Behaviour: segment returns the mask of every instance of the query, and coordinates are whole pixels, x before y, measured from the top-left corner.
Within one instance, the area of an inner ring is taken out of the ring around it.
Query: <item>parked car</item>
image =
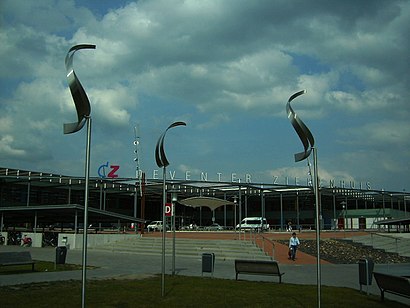
[[[192,223],[186,226],[181,226],[180,228],[181,230],[196,231],[198,230],[198,226],[194,223]]]
[[[224,228],[217,223],[213,223],[212,225],[205,227],[205,230],[212,231],[222,231],[223,229]]]
[[[147,227],[148,232],[151,231],[162,231],[162,225],[163,227],[162,221],[152,221]],[[170,228],[168,227],[170,226],[166,225],[166,230]]]
[[[91,229],[97,230],[98,231],[107,230],[111,230],[118,229],[118,227],[112,223],[108,223],[104,222],[102,223],[96,223],[90,224],[88,228]]]
[[[269,230],[269,225],[267,222],[266,218],[258,217],[247,217],[242,220],[241,223],[236,226],[237,229],[247,229],[262,230],[264,231]]]
[[[49,230],[63,230],[67,229],[72,230],[75,228],[74,223],[56,223],[49,225]]]

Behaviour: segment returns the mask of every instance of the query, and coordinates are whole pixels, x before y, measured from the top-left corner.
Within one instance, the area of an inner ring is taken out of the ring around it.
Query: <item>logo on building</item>
[[[117,170],[118,171],[120,167],[121,166],[115,165],[110,165],[109,162],[105,162],[107,163],[102,165],[98,168],[98,173],[99,177],[104,178],[118,178]]]

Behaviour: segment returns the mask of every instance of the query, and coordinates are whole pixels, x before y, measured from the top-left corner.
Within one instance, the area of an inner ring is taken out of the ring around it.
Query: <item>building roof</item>
[[[32,206],[24,207],[20,206],[16,207],[0,207],[0,213],[5,224],[12,222],[15,224],[27,222],[27,217],[31,217],[31,220],[35,221],[43,227],[48,226],[56,222],[61,223],[73,223],[77,222],[77,226],[83,225],[84,217],[84,206],[76,204],[68,204],[66,205],[54,205]],[[114,223],[118,221],[132,223],[140,223],[144,222],[142,219],[109,211],[100,210],[95,208],[89,207],[88,210],[88,222],[107,222]]]
[[[167,189],[177,190],[179,200],[195,197],[207,197],[232,201],[236,198],[252,196],[259,196],[263,194],[264,198],[293,198],[304,196],[305,200],[310,200],[306,197],[313,196],[313,188],[309,186],[259,183],[220,182],[171,179],[167,181]],[[29,189],[62,191],[66,195],[70,190],[81,194],[85,187],[85,181],[84,177],[67,176],[58,174],[23,170],[0,167],[0,189],[2,184],[17,187],[23,192]],[[72,222],[76,212],[78,217],[82,217],[84,210],[83,206],[78,204],[84,200],[77,200],[76,204],[33,204],[26,195],[27,204],[22,200],[19,205],[4,203],[0,199],[0,213],[8,220],[10,216],[18,222],[30,213],[30,220],[36,215],[37,219],[42,222],[51,220],[68,221]],[[320,195],[332,198],[336,204],[349,200],[362,200],[372,202],[385,202],[387,209],[389,202],[405,202],[410,199],[410,194],[405,192],[397,192],[357,189],[320,187]],[[89,185],[90,196],[100,199],[102,194],[120,200],[132,200],[133,196],[141,194],[141,186],[139,186],[139,179],[133,178],[95,178],[90,178]],[[100,204],[99,208],[89,206],[90,217],[89,221],[106,221],[119,219],[123,221],[136,222],[141,220],[130,216],[133,210],[128,207],[127,215],[112,207],[109,212]],[[146,179],[144,187],[144,194],[146,198],[159,204],[162,202],[162,196],[163,186],[162,179]],[[349,207],[348,212],[352,214]]]
[[[390,226],[395,225],[409,225],[410,223],[410,218],[402,218],[398,219],[388,219],[376,222],[375,223],[375,224],[380,225],[385,225]]]

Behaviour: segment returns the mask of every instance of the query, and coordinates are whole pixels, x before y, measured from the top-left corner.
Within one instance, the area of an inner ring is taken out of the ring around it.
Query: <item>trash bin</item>
[[[215,254],[213,253],[203,253],[202,256],[202,276],[204,272],[212,273],[212,275],[213,275],[215,260]]]
[[[360,291],[362,291],[362,285],[364,285],[368,286],[372,284],[372,279],[374,266],[374,262],[372,260],[368,259],[361,259],[358,261],[359,267],[359,277]],[[368,291],[367,289],[367,293],[369,294]]]
[[[67,251],[67,247],[63,246],[60,246],[56,247],[56,264],[65,264],[66,257]]]

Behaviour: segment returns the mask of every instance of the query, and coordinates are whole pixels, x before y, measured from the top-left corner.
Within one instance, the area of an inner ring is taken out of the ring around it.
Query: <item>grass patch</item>
[[[81,270],[83,265],[67,264],[55,264],[54,262],[40,261],[35,261],[34,272],[32,272],[31,265],[20,265],[6,266],[0,267],[0,275],[7,275],[24,273],[47,272],[64,271]],[[96,268],[91,266],[87,266],[87,269],[91,269]]]
[[[176,276],[165,276],[165,296],[161,297],[161,276],[155,276],[143,279],[105,280],[87,280],[86,299],[87,307],[288,307],[317,307],[317,290],[315,286],[265,282],[243,281],[198,277]],[[81,307],[81,281],[64,281],[12,286],[0,287],[0,299],[3,307]],[[321,304],[325,307],[359,307],[363,308],[392,307],[407,307],[399,303],[387,300],[381,302],[379,296],[367,295],[356,290],[348,288],[322,286],[322,293]]]

